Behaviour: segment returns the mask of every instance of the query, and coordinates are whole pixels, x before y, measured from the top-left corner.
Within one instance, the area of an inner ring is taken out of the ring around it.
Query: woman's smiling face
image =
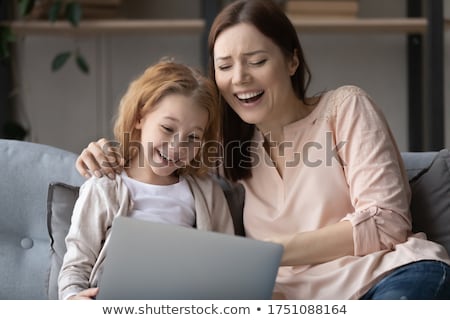
[[[298,66],[298,60],[294,58],[288,61],[279,48],[273,41],[265,36],[251,24],[240,23],[225,30],[219,34],[214,45],[214,66],[216,83],[222,95],[237,114],[247,123],[259,125],[267,125],[276,120],[286,107],[290,106],[295,98],[290,77],[294,74]]]

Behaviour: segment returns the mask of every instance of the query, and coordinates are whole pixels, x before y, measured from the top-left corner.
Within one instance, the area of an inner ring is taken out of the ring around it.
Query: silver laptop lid
[[[180,299],[189,300],[200,299],[204,300],[211,299],[217,300],[232,299],[271,299],[273,289],[283,249],[282,245],[235,236],[165,224],[155,223],[124,217],[117,217],[114,221],[110,240],[107,249],[107,255],[99,285],[100,290],[97,299],[118,299],[123,300],[160,299],[169,300]]]

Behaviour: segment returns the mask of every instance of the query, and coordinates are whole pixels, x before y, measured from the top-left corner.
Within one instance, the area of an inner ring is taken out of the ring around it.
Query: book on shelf
[[[285,2],[285,11],[288,16],[303,17],[329,17],[344,18],[357,17],[359,6],[358,0],[289,0]]]
[[[80,3],[82,11],[82,19],[109,19],[118,18],[120,15],[120,5],[122,2],[122,0],[76,0]],[[50,7],[52,6],[53,2],[52,0],[42,0],[36,4],[33,10],[29,16],[30,19],[48,19]],[[62,19],[64,14],[63,10],[60,11],[58,19]]]
[[[123,1],[121,0],[77,0],[80,4],[82,9],[83,19],[109,19],[118,18],[120,14],[120,6]]]
[[[81,4],[83,6],[106,6],[106,7],[110,6],[115,7],[113,6],[118,6],[122,4],[123,0],[77,0],[77,2]]]
[[[90,6],[86,7],[82,7],[82,11],[83,19],[112,19],[117,18],[120,16],[120,12],[117,8],[111,7],[113,8],[97,7]]]

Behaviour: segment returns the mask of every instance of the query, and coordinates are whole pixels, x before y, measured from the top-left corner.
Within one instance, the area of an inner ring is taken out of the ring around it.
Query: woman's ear
[[[288,64],[289,74],[291,76],[293,76],[297,70],[298,66],[299,68],[299,62],[300,64],[297,53],[297,49],[294,49],[294,53]]]

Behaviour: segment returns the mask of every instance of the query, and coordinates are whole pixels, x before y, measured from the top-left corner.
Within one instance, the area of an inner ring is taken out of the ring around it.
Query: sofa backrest
[[[411,188],[412,196],[410,205],[414,232],[425,232],[428,239],[442,244],[450,255],[450,152],[446,148],[438,152],[429,152],[403,153],[402,155],[408,175]]]
[[[77,155],[67,151],[44,145],[20,141],[0,140],[0,299],[48,299],[48,282],[50,262],[50,240],[47,228],[47,195],[49,182],[60,181],[73,185],[80,185],[84,179],[75,171],[74,163]]]

